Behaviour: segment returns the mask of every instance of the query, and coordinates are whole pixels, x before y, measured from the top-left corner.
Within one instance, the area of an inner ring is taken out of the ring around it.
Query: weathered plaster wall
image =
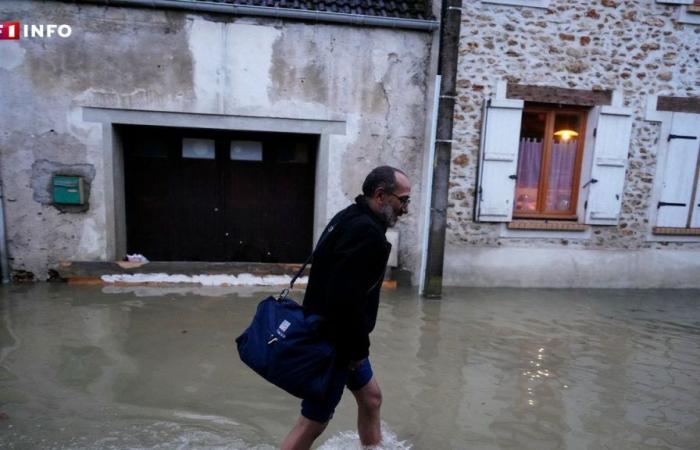
[[[515,280],[510,285],[554,285],[546,279],[547,268],[554,264],[550,253],[534,253],[514,265],[511,261],[517,251],[510,256],[497,248],[526,248],[559,249],[565,257],[558,262],[572,275],[578,271],[576,260],[600,264],[614,272],[616,268],[595,257],[597,250],[633,251],[637,252],[648,249],[693,251],[695,265],[675,269],[690,271],[700,279],[700,243],[649,242],[645,239],[651,227],[647,214],[656,172],[656,154],[659,135],[659,124],[643,121],[646,94],[685,96],[700,96],[700,27],[678,24],[674,21],[677,11],[675,6],[658,4],[653,0],[568,0],[551,2],[549,9],[484,4],[480,1],[464,2],[458,82],[458,102],[455,113],[455,134],[451,178],[448,240],[447,281],[452,284],[498,285],[497,281],[486,276],[493,267],[477,267],[464,261],[477,250],[482,256],[490,248],[503,264],[502,274],[510,270],[521,277],[510,274],[502,278]],[[555,233],[549,238],[503,237],[501,224],[475,223],[472,219],[481,128],[483,102],[495,89],[497,77],[516,83],[582,89],[618,89],[622,91],[626,105],[635,111],[621,216],[618,227],[593,227],[590,237],[560,237]],[[541,275],[531,278],[526,272],[528,267],[538,267]],[[644,277],[640,274],[627,279],[633,285]],[[630,275],[617,271],[620,277]]]
[[[114,208],[104,186],[105,159],[101,125],[82,121],[82,107],[92,107],[346,121],[346,135],[331,135],[326,213],[330,216],[358,195],[363,178],[371,168],[382,162],[403,168],[415,181],[420,179],[425,123],[426,88],[431,39],[429,33],[329,25],[318,25],[231,16],[201,15],[159,10],[75,5],[57,2],[35,3],[15,1],[0,3],[0,15],[31,23],[66,23],[73,27],[71,38],[25,39],[0,45],[0,66],[3,122],[0,137],[0,175],[4,189],[11,268],[32,271],[41,279],[59,260],[97,260],[107,258],[107,208]],[[53,164],[85,164],[94,168],[95,176],[91,187],[89,212],[69,215],[34,200],[32,166],[41,159]],[[411,270],[418,260],[417,232],[418,218],[413,216],[401,224],[400,261]],[[420,195],[420,184],[415,185],[415,195]]]

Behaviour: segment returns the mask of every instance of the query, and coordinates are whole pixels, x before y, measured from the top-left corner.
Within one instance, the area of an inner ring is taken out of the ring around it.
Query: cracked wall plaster
[[[0,131],[0,173],[7,200],[5,206],[12,269],[31,271],[44,280],[48,269],[62,260],[99,260],[107,258],[108,209],[114,207],[102,181],[113,163],[105,158],[101,125],[82,121],[82,107],[92,107],[282,118],[339,120],[347,123],[347,134],[330,136],[328,191],[323,199],[328,218],[352,201],[368,171],[379,163],[402,167],[417,184],[420,179],[425,125],[426,82],[432,37],[429,33],[288,21],[154,9],[102,6],[62,2],[34,3],[7,1],[0,3],[0,16],[21,15],[36,23],[68,23],[74,28],[71,38],[63,40],[22,40],[0,68],[4,86],[13,86],[3,92],[4,106],[12,110]],[[78,164],[93,167],[89,210],[82,214],[66,214],[34,200],[33,164],[43,160],[61,164]],[[401,223],[401,264],[411,267],[418,263],[416,218]]]

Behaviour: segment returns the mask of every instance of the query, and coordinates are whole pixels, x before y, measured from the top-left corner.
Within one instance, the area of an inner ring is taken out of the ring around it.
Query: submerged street
[[[700,291],[447,289],[442,300],[424,300],[411,291],[384,291],[370,356],[384,395],[382,414],[388,448],[441,449],[613,449],[696,448],[700,438]],[[249,322],[257,304],[268,291],[252,288],[150,287],[100,287],[42,283],[0,287],[0,413],[0,447],[9,449],[52,448],[60,449],[177,448],[275,449],[296,419],[300,402],[262,380],[239,361],[233,341]],[[333,420],[318,442],[323,449],[357,449],[353,397],[346,392]],[[302,291],[294,291],[292,297],[301,300]]]

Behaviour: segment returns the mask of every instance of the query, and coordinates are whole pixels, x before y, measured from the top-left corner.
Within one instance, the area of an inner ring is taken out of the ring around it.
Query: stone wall
[[[415,181],[420,179],[425,128],[426,93],[432,35],[425,32],[317,24],[226,15],[202,14],[150,9],[80,5],[70,2],[45,2],[3,1],[0,5],[0,17],[31,23],[69,24],[73,28],[71,38],[27,39],[0,43],[0,94],[3,119],[0,135],[0,177],[2,183],[11,269],[33,272],[41,280],[60,260],[102,260],[112,258],[107,247],[110,211],[115,205],[105,184],[106,165],[101,124],[83,121],[83,107],[88,107],[315,120],[338,120],[345,123],[346,134],[331,136],[327,191],[324,210],[329,217],[354,199],[368,170],[382,162],[402,167]],[[45,173],[36,169],[38,161],[45,167],[83,166],[93,173],[88,212],[68,215],[41,200],[35,190]],[[418,221],[415,216],[401,224],[400,262],[412,268],[418,258]],[[420,196],[420,184],[416,184],[414,194]]]
[[[462,15],[461,46],[458,77],[458,101],[455,113],[455,130],[449,199],[448,247],[534,247],[602,250],[674,248],[699,250],[700,243],[656,242],[647,241],[646,237],[651,227],[647,214],[656,171],[656,156],[660,125],[644,120],[646,95],[700,96],[700,27],[675,23],[677,6],[657,3],[653,0],[568,0],[551,2],[548,9],[488,4],[477,1],[465,1]],[[500,238],[501,224],[474,223],[473,214],[483,103],[494,91],[498,78],[521,84],[592,90],[621,90],[626,105],[635,111],[621,216],[618,226],[593,226],[590,237]]]

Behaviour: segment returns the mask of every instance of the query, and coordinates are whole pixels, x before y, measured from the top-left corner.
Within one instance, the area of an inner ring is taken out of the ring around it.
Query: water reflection
[[[383,417],[391,448],[439,449],[658,448],[695,448],[700,436],[700,294],[694,291],[522,290],[448,289],[442,301],[427,301],[402,291],[386,292],[371,349],[376,373],[384,393]],[[298,415],[299,402],[259,379],[236,359],[232,340],[246,325],[264,291],[253,289],[122,287],[103,288],[42,284],[0,287],[0,408],[10,419],[0,419],[0,448],[172,448],[176,447],[275,448]],[[352,396],[345,396],[320,444],[326,449],[354,448],[355,407]]]

